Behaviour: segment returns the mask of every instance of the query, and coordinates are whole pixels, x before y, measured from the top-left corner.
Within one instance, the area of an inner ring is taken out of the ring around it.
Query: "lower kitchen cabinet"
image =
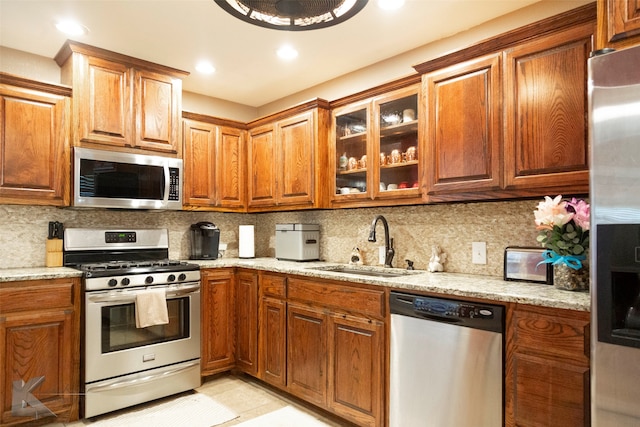
[[[78,420],[80,347],[80,279],[73,278],[31,281],[6,282],[0,284],[0,399],[1,406],[0,421],[1,426],[16,425],[40,425],[51,421],[64,422]],[[21,405],[25,400],[29,405],[14,407],[16,401]],[[47,408],[38,407],[39,402]]]
[[[516,306],[507,322],[507,357],[505,385],[505,426],[590,426],[590,409],[589,396],[590,392],[589,331],[589,313],[540,307]]]
[[[383,419],[384,392],[383,371],[385,365],[384,336],[385,327],[382,321],[358,318],[344,314],[329,316],[329,330],[328,353],[329,357],[328,404],[333,412],[360,425],[370,426],[379,425]]]
[[[233,269],[209,269],[201,271],[201,372],[203,376],[210,375],[232,369],[236,363],[234,350],[235,334],[235,324],[234,320],[235,300],[234,273]]]
[[[236,307],[236,367],[244,372],[252,375],[256,375],[258,371],[258,365],[257,361],[258,353],[258,341],[257,337],[258,329],[258,274],[248,271],[241,271],[236,274],[235,283]]]
[[[263,381],[280,388],[285,388],[287,377],[286,373],[287,323],[286,280],[286,276],[264,274],[259,277],[259,293],[260,297],[259,310],[258,375]]]

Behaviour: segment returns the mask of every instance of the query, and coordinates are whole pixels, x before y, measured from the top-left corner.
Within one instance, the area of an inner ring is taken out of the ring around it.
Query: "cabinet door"
[[[504,99],[506,124],[504,140],[505,148],[506,189],[537,189],[545,195],[545,188],[555,188],[554,192],[588,190],[589,165],[588,160],[587,109],[587,59],[593,47],[592,41],[594,30],[593,24],[586,24],[518,46],[505,53],[505,95]]]
[[[247,373],[255,376],[258,372],[257,363],[258,306],[258,281],[256,273],[243,272],[236,274],[236,364],[238,368]]]
[[[423,132],[423,126],[419,126],[419,119],[422,114],[422,105],[420,101],[420,88],[418,84],[375,99],[373,103],[373,135],[370,153],[371,158],[367,160],[367,166],[372,172],[371,192],[376,199],[386,199],[421,198],[422,168],[419,155],[424,151],[420,136]]]
[[[209,375],[228,370],[234,367],[235,363],[234,354],[234,340],[235,336],[234,319],[234,299],[233,272],[224,270],[204,270],[201,277],[201,332],[202,336],[201,347],[201,365],[202,375]]]
[[[286,325],[287,323],[286,312],[287,303],[280,299],[265,297],[261,299],[259,330],[259,346],[260,352],[259,356],[260,364],[259,377],[263,380],[273,385],[283,388],[286,386]]]
[[[328,396],[330,408],[339,415],[361,426],[384,426],[383,407],[384,386],[383,375],[385,357],[384,344],[384,326],[382,322],[342,315],[335,315],[330,317],[329,330],[329,343],[328,350],[330,367],[329,372],[329,389]]]
[[[184,139],[184,191],[183,204],[197,206],[214,206],[216,202],[214,189],[215,169],[215,150],[216,126],[208,123],[185,119],[183,123],[184,129],[183,133]]]
[[[640,39],[640,1],[636,0],[604,0],[598,3],[599,8],[602,7],[598,12],[600,23],[604,28],[604,35],[606,38],[603,43],[599,43],[598,49],[610,45],[617,48],[626,47],[637,44]]]
[[[496,54],[470,61],[435,72],[425,76],[425,91],[428,95],[428,127],[427,172],[428,194],[432,195],[442,192],[454,192],[498,189],[501,183],[500,176],[501,101],[500,56]]]
[[[577,366],[572,363],[564,363],[524,354],[516,354],[513,361],[514,377],[513,387],[514,391],[514,425],[523,427],[546,426],[568,426],[580,427],[589,425],[589,405],[584,403],[590,391],[589,380],[590,372],[588,366]]]
[[[58,279],[51,280],[5,283],[0,289],[0,371],[0,425],[7,425],[16,423],[31,424],[49,415],[46,411],[39,409],[37,415],[31,402],[21,408],[11,408],[15,400],[26,400],[28,393],[38,400],[57,416],[58,421],[72,421],[78,418],[80,347],[80,284],[78,279]],[[18,385],[18,391],[14,390],[14,384]],[[14,392],[21,393],[14,397]]]
[[[322,406],[326,405],[327,381],[327,318],[323,311],[289,303],[287,311],[288,334],[287,363],[287,380],[288,390],[293,394],[312,403]]]
[[[79,70],[75,79],[73,96],[74,100],[75,124],[77,132],[74,143],[87,142],[122,147],[133,145],[133,96],[132,91],[133,80],[132,71],[128,66],[115,62],[88,56],[77,56]]]
[[[173,153],[179,153],[180,127],[182,80],[150,71],[136,70],[134,83],[135,93],[135,145],[145,149]]]
[[[0,84],[0,201],[14,203],[65,206],[69,204],[69,145],[70,101],[67,97]]]
[[[309,112],[284,120],[277,123],[276,135],[277,141],[277,179],[278,183],[276,189],[278,205],[312,204],[314,199],[314,188],[315,160],[314,156],[315,138],[313,112]]]
[[[276,202],[276,166],[275,162],[276,156],[276,146],[274,125],[265,125],[249,131],[247,172],[248,190],[248,206],[275,206]]]
[[[221,207],[243,209],[245,204],[245,183],[246,179],[245,172],[245,164],[244,131],[234,128],[221,126],[217,128],[216,182],[217,202]]]

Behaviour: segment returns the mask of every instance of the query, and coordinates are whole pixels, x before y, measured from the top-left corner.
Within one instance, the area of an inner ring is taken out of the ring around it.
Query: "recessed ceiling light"
[[[381,9],[388,10],[393,10],[398,9],[403,6],[404,2],[404,0],[378,0],[378,4]]]
[[[206,74],[212,74],[215,72],[215,68],[210,62],[206,61],[200,61],[196,66],[196,70],[201,73]]]
[[[278,57],[285,60],[290,60],[295,59],[298,55],[298,51],[296,50],[292,47],[288,45],[281,47],[277,52]]]
[[[68,35],[73,36],[77,36],[86,34],[89,32],[88,28],[74,21],[68,20],[64,20],[66,21],[61,21],[56,24],[56,28],[60,31]]]

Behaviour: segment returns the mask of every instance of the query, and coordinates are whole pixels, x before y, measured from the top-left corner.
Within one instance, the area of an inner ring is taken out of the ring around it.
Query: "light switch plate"
[[[472,264],[487,264],[486,246],[486,242],[472,242]]]
[[[385,263],[386,253],[385,246],[380,246],[379,249],[379,264],[384,265]]]

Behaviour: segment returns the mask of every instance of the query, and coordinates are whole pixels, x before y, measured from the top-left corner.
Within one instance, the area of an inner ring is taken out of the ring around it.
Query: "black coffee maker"
[[[200,260],[217,259],[219,250],[219,245],[220,231],[212,222],[199,222],[190,226],[191,242],[191,254],[190,259],[195,260]]]

